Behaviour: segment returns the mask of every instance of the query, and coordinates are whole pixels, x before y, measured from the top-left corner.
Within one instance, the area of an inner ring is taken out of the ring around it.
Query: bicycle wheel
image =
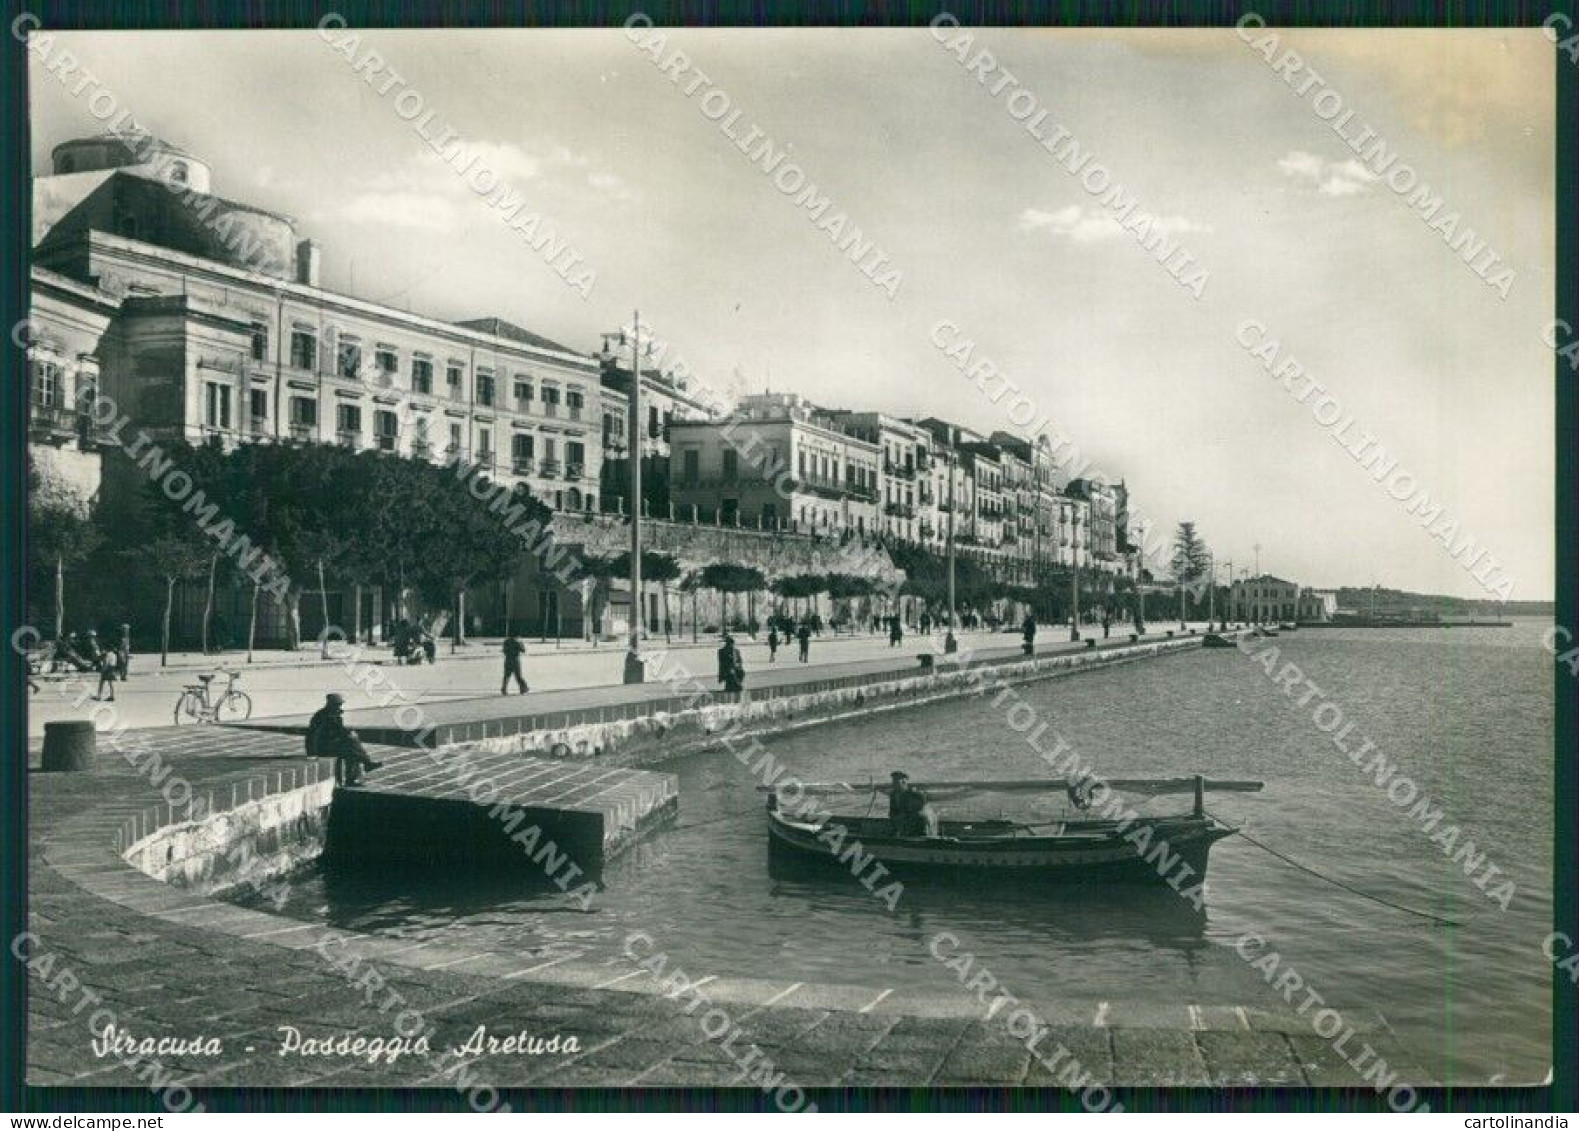
[[[201,698],[196,692],[186,691],[181,694],[176,705],[174,713],[174,721],[177,726],[201,722]]]
[[[221,699],[216,709],[216,720],[223,723],[244,721],[249,718],[252,710],[252,703],[249,696],[244,692],[232,690]]]

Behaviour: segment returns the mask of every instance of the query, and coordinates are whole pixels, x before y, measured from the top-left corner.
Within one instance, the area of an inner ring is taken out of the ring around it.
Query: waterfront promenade
[[[88,1010],[74,1012],[76,982],[101,997],[122,1030],[138,1037],[218,1037],[221,1054],[166,1057],[163,1066],[187,1085],[453,1085],[436,1053],[461,1044],[482,1024],[496,1035],[577,1036],[579,1052],[557,1056],[498,1055],[467,1062],[472,1079],[498,1085],[745,1085],[745,1073],[682,1007],[635,966],[562,947],[501,952],[480,948],[459,932],[420,942],[287,919],[165,885],[121,860],[115,838],[128,816],[159,803],[155,786],[124,760],[103,752],[95,773],[31,775],[30,916],[35,962],[29,1004],[28,1079],[36,1084],[134,1084],[134,1068],[93,1052]],[[1052,1074],[970,994],[889,986],[822,985],[774,978],[772,973],[696,970],[686,972],[793,1083],[803,1086],[930,1084],[1052,1085]],[[1258,1002],[1135,1002],[1116,990],[1086,991],[1030,1004],[1094,1082],[1134,1084],[1355,1084],[1358,1077],[1301,1018]],[[299,758],[300,736],[257,728],[204,727],[150,730],[142,735],[195,790],[224,797],[242,782],[278,783],[278,767]],[[391,990],[435,1028],[434,1056],[373,1064],[354,1058],[280,1055],[284,1025],[311,1037],[392,1036],[394,1012],[379,1011]],[[1375,1016],[1351,1012],[1371,1043],[1414,1084],[1429,1081]],[[324,955],[359,956],[350,974]],[[647,926],[660,949],[665,924]],[[478,710],[499,700],[472,700]]]
[[[229,667],[242,672],[241,688],[254,699],[253,720],[306,715],[320,707],[327,692],[344,694],[348,711],[371,707],[383,699],[389,686],[400,688],[404,701],[428,704],[498,695],[502,666],[498,641],[474,641],[453,655],[441,644],[437,665],[396,666],[388,647],[365,648],[358,663],[379,664],[389,684],[373,691],[358,682],[342,660],[321,660],[315,648],[291,652],[259,652],[250,667],[239,654],[206,658],[191,654],[174,655],[172,668],[160,673],[157,655],[134,657],[132,679],[116,686],[115,721],[134,728],[169,726],[183,684],[194,682],[197,672]],[[521,701],[557,712],[564,700],[545,698],[543,692],[571,692],[577,704],[602,699],[612,703],[621,693],[624,647],[610,642],[593,649],[579,641],[565,641],[563,648],[528,638],[524,668],[533,692]],[[870,661],[914,667],[917,653],[932,650],[928,638],[907,634],[901,648],[889,648],[886,637],[825,635],[812,641],[810,664],[798,664],[793,643],[780,646],[777,664],[770,664],[765,640],[737,637],[748,671],[747,688],[769,687],[790,677],[784,673],[828,672],[852,663]],[[45,678],[28,703],[29,736],[42,736],[44,722],[89,717],[94,701],[78,704],[84,680],[91,693],[98,677],[86,674],[71,679]],[[667,643],[657,637],[644,643],[649,651],[665,650],[712,687],[717,637],[691,643],[689,634]],[[982,631],[957,634],[961,649],[1011,651],[1018,648],[1018,634]],[[1038,636],[1038,652],[1067,644],[1068,629],[1044,625]],[[1178,625],[1156,624],[1148,639]],[[1115,626],[1113,641],[1128,639]],[[101,716],[101,730],[110,724]]]

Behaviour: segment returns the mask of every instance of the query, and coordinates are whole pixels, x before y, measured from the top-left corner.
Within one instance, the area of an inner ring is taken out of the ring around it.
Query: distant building
[[[1122,568],[1118,537],[1118,500],[1114,487],[1099,479],[1076,479],[1070,481],[1065,491],[1069,496],[1087,501],[1089,512],[1088,548],[1092,567],[1106,573],[1119,573]]]
[[[1306,588],[1301,590],[1298,598],[1297,621],[1326,622],[1332,619],[1338,608],[1336,592]]]
[[[877,534],[881,448],[838,429],[835,421],[797,393],[763,393],[743,397],[730,417],[721,421],[675,421],[671,428],[670,492],[678,516],[732,525],[817,533],[851,532],[858,535]]]
[[[28,437],[30,462],[43,487],[74,499],[85,510],[98,500],[102,477],[102,464],[92,412],[102,387],[102,364],[112,345],[108,335],[120,307],[116,299],[94,287],[37,267],[31,271],[31,299],[27,337],[29,396]]]
[[[1238,621],[1256,623],[1295,621],[1299,616],[1300,589],[1299,584],[1269,575],[1263,574],[1252,578],[1236,580],[1230,588],[1229,599],[1229,618]]]

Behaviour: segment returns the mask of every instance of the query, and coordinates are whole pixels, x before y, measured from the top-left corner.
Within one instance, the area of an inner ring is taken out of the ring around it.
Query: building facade
[[[1243,622],[1262,623],[1293,621],[1299,616],[1300,589],[1299,584],[1270,575],[1262,575],[1234,581],[1229,593],[1230,619]]]

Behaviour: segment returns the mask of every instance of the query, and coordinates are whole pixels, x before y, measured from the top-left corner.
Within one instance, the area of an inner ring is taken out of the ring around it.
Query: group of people
[[[798,646],[798,660],[803,663],[809,662],[810,641],[814,633],[814,627],[810,619],[804,619],[797,625],[792,620],[781,637],[778,623],[772,623],[767,638],[770,664],[776,662],[777,651],[781,645],[792,639],[796,641]]]
[[[397,662],[404,664],[436,663],[437,648],[435,638],[424,629],[401,618],[393,627],[391,635],[394,653]]]
[[[130,625],[122,623],[119,627],[119,639],[114,643],[102,644],[96,630],[91,629],[82,634],[69,633],[50,647],[47,657],[36,655],[29,667],[29,689],[36,692],[40,687],[31,677],[48,663],[50,670],[67,670],[85,673],[98,673],[99,679],[94,698],[100,701],[115,701],[114,684],[129,677],[131,654]]]

